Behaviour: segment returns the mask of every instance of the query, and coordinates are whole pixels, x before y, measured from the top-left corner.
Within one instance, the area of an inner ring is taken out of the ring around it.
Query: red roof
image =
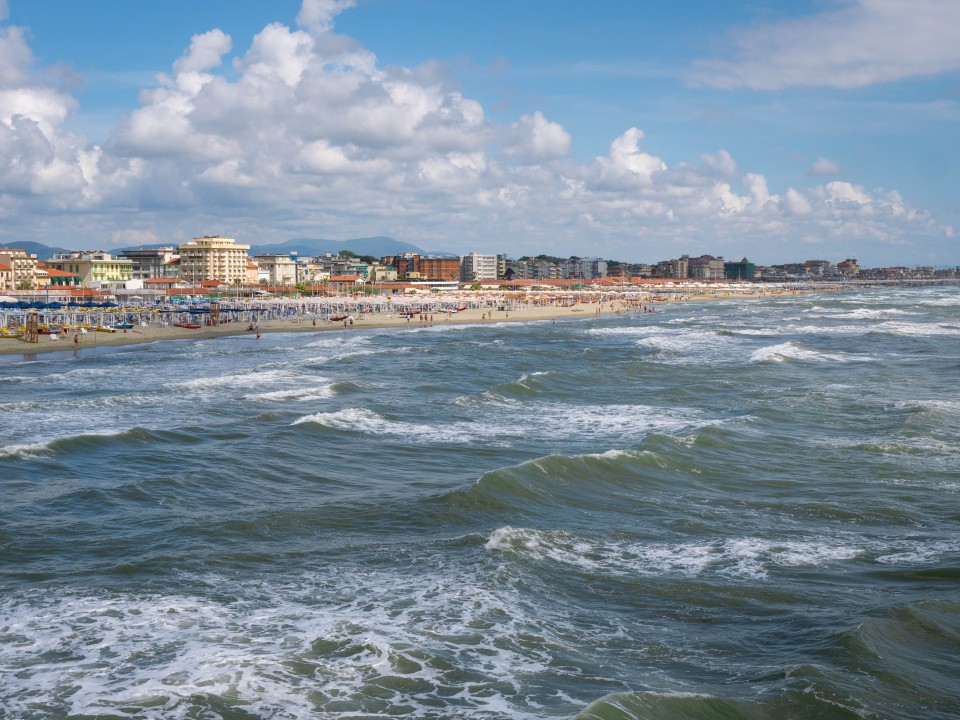
[[[13,269],[12,268],[3,264],[0,264],[0,271],[10,271]]]

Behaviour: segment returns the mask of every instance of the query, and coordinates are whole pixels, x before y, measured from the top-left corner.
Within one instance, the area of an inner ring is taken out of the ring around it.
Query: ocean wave
[[[786,360],[795,360],[813,362],[872,362],[874,357],[853,355],[846,353],[829,353],[810,349],[797,342],[792,341],[755,350],[750,356],[750,362],[782,362]]]
[[[147,442],[161,439],[161,436],[147,429],[136,427],[112,430],[92,431],[88,429],[81,433],[56,437],[47,440],[29,443],[12,444],[0,447],[0,458],[25,458],[45,457],[95,450],[100,447],[118,442]]]
[[[774,567],[823,567],[839,561],[848,561],[861,557],[865,550],[854,542],[833,543],[819,539],[789,540],[780,541],[752,538],[685,543],[649,543],[630,541],[588,539],[564,532],[504,527],[493,531],[486,545],[488,550],[508,553],[534,561],[548,560],[577,568],[587,573],[614,576],[679,576],[692,577],[710,574],[731,578],[765,579]]]
[[[729,360],[729,350],[734,344],[730,337],[721,334],[715,330],[694,330],[683,332],[650,336],[637,341],[636,346],[642,348],[651,348],[668,357],[671,364],[694,364],[706,362]]]
[[[945,307],[952,307],[960,305],[960,295],[952,295],[945,297],[938,298],[931,300],[927,299],[919,301],[918,304],[922,306]]]
[[[450,443],[454,444],[468,442],[476,436],[460,424],[449,425],[444,427],[402,422],[391,420],[377,412],[363,408],[346,408],[338,411],[312,414],[298,418],[291,425],[314,424],[344,432],[352,432],[370,435],[398,437],[413,442]]]
[[[269,370],[257,369],[255,368],[247,371],[230,374],[207,376],[167,383],[166,388],[195,391],[202,390],[216,390],[226,388],[240,388],[258,385],[292,381],[297,377],[297,373],[292,368]]]
[[[652,357],[673,364],[690,364],[732,361],[731,349],[737,346],[725,329],[693,327],[686,330],[662,325],[598,328],[589,330],[585,333],[605,337],[617,337],[622,336],[628,339],[639,338],[633,343],[637,348],[653,350],[656,354]]]
[[[562,564],[576,567],[591,574],[603,573],[618,576],[638,575],[653,576],[668,574],[699,575],[714,561],[713,552],[709,545],[680,547],[658,546],[644,546],[640,544],[591,541],[563,531],[546,531],[522,528],[505,527],[494,530],[485,546],[488,550],[511,554],[535,561],[549,560]]]
[[[501,404],[516,404],[522,400],[535,397],[542,391],[546,389],[544,379],[556,376],[557,371],[536,371],[524,374],[519,378],[511,382],[502,383],[483,391],[478,395],[466,395],[455,398],[452,404],[463,407],[471,407],[488,403]]]
[[[0,459],[41,457],[50,455],[49,441],[43,442],[16,444],[11,444],[0,447]]]
[[[749,697],[745,699],[727,698],[699,693],[640,691],[615,693],[595,701],[575,716],[574,720],[765,720],[828,718],[855,718],[863,715],[861,702],[851,697],[842,698],[834,691],[828,693],[817,692],[814,683],[807,682],[802,690],[791,689],[784,693],[766,698]]]
[[[47,377],[36,375],[38,376],[21,376],[11,375],[9,376],[3,376],[2,379],[4,383],[17,384],[31,384],[43,382],[47,382],[48,381]]]
[[[320,399],[328,399],[334,397],[335,393],[334,384],[312,385],[304,384],[294,388],[244,395],[245,400],[258,401],[265,401],[288,400],[304,401]],[[313,377],[310,381],[319,382],[327,380],[326,378]]]

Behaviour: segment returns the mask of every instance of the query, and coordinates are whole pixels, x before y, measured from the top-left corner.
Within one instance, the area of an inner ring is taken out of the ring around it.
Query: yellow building
[[[245,282],[249,260],[248,255],[249,245],[237,244],[234,239],[217,236],[207,236],[199,238],[194,238],[191,242],[179,245],[178,250],[180,257],[180,277],[184,280],[191,282],[215,280],[228,285],[233,284],[237,281]]]
[[[92,283],[110,282],[120,282],[131,280],[133,276],[133,264],[130,259],[119,257],[114,257],[110,254],[102,251],[76,251],[57,254],[45,262],[48,270],[56,270],[78,276],[83,287],[90,287]]]
[[[36,280],[37,254],[27,254],[23,249],[9,248],[0,248],[0,264],[7,266],[10,271],[8,282],[10,290],[25,289],[34,289],[38,286]]]

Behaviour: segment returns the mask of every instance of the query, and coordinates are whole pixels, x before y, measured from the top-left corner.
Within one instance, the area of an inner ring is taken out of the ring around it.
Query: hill
[[[274,244],[251,245],[249,255],[276,254],[284,254],[294,251],[301,257],[307,257],[348,250],[358,255],[367,255],[378,257],[408,252],[424,254],[423,250],[413,244],[382,236],[361,238],[341,241],[311,238],[298,238]]]
[[[248,255],[285,254],[296,251],[299,257],[311,257],[329,252],[335,253],[341,250],[348,250],[359,256],[367,255],[377,257],[402,253],[417,253],[423,255],[436,255],[457,256],[444,251],[426,251],[410,243],[383,236],[351,239],[342,241],[312,238],[296,238],[281,243],[252,245]],[[47,260],[55,254],[71,252],[67,249],[34,242],[19,242],[9,246],[25,250],[29,254],[36,254],[39,260]],[[126,250],[139,249],[153,249],[172,245],[176,248],[176,243],[156,243],[109,249],[108,252],[115,256]]]
[[[59,253],[66,253],[71,251],[63,248],[48,246],[40,243],[32,242],[15,242],[10,244],[4,244],[1,246],[25,250],[26,254],[36,254],[39,261],[44,261]]]

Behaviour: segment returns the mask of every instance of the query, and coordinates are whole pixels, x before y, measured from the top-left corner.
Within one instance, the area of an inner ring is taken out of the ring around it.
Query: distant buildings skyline
[[[792,279],[839,280],[858,278],[955,278],[960,276],[960,268],[940,269],[929,267],[906,268],[897,266],[863,269],[854,257],[841,261],[813,260],[762,267],[746,258],[727,262],[722,256],[686,254],[652,264],[623,262],[596,257],[557,258],[545,255],[513,259],[504,254],[469,253],[457,258],[424,255],[410,252],[373,258],[328,253],[313,257],[300,257],[297,252],[248,256],[250,245],[219,236],[203,236],[175,246],[123,250],[117,258],[105,251],[74,251],[56,254],[45,262],[19,248],[0,248],[0,292],[67,286],[98,289],[133,290],[164,280],[221,287],[284,286],[314,286],[330,283],[430,283],[446,287],[494,281],[538,281],[571,280],[587,283],[607,278],[642,279],[649,278],[718,281],[788,280]]]

